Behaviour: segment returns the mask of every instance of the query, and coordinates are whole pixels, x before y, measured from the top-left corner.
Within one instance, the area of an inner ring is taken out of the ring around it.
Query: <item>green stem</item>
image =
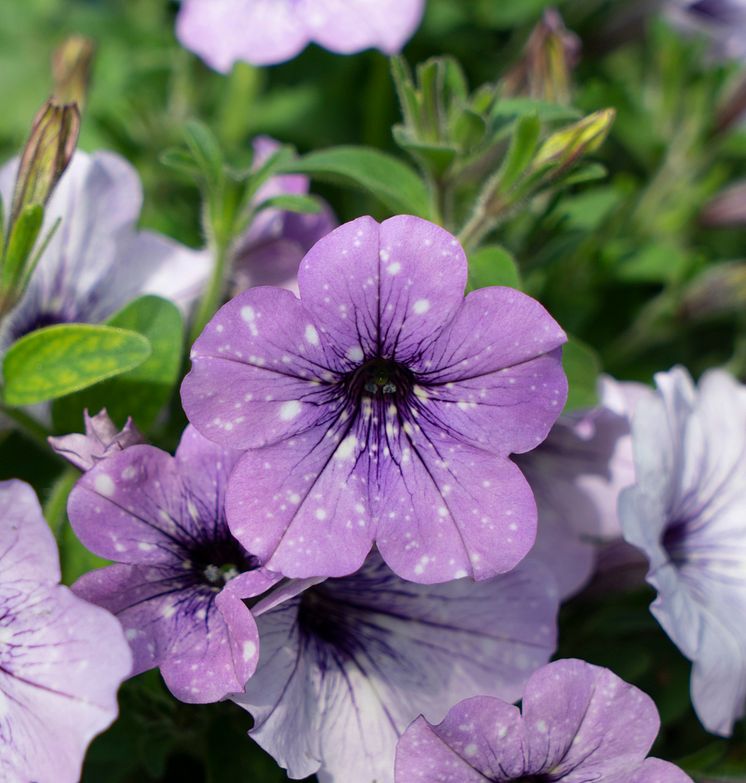
[[[72,467],[68,467],[56,480],[43,507],[44,515],[57,540],[60,541],[63,535],[66,518],[67,499],[74,485],[80,476],[80,471]]]
[[[0,411],[5,415],[16,423],[21,429],[23,433],[42,446],[45,450],[49,448],[47,439],[52,433],[40,423],[22,410],[18,408],[13,408],[0,404]]]
[[[229,250],[230,242],[215,242],[215,263],[210,281],[207,289],[201,300],[193,321],[190,334],[190,346],[196,340],[222,303],[225,283],[226,270],[230,254]]]

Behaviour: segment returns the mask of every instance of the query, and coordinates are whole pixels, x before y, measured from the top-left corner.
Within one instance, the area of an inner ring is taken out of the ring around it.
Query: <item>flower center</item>
[[[352,659],[361,648],[360,635],[357,631],[354,612],[341,601],[337,600],[331,591],[323,586],[317,586],[307,590],[301,595],[297,621],[300,632],[307,644],[313,644],[318,648],[320,662],[329,655],[334,659]]]
[[[411,392],[415,384],[414,374],[406,367],[394,361],[386,359],[373,359],[356,369],[347,380],[350,392],[358,399],[365,397],[371,397],[378,400],[406,400]]]
[[[196,582],[219,592],[230,580],[242,573],[256,568],[258,564],[255,558],[245,551],[241,545],[228,533],[226,536],[214,541],[207,541],[197,544],[190,552],[191,569]]]

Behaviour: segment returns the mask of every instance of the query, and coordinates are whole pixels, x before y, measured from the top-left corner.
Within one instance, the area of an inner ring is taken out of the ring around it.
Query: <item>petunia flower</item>
[[[280,580],[280,576],[257,568],[255,559],[230,535],[223,512],[223,499],[228,476],[239,455],[218,447],[187,427],[174,457],[150,445],[135,445],[98,463],[79,480],[69,497],[68,514],[75,533],[90,550],[117,563],[82,576],[72,587],[78,595],[113,612],[123,625],[134,655],[133,675],[158,666],[171,692],[184,702],[203,703],[219,700],[229,692],[241,690],[257,664],[258,640],[254,619],[242,599],[258,595]]]
[[[394,757],[397,737],[420,712],[439,719],[454,701],[483,692],[510,700],[518,698],[527,676],[547,661],[554,648],[558,599],[552,579],[542,566],[526,562],[507,575],[479,583],[464,579],[432,587],[399,580],[375,554],[359,573],[344,578],[327,580],[289,598],[282,591],[254,605],[261,641],[260,663],[242,695],[230,698],[253,714],[255,722],[251,735],[294,779],[317,773],[321,783],[393,783]]]
[[[102,409],[97,415],[90,417],[87,410],[84,411],[85,434],[75,433],[63,436],[47,438],[53,450],[82,471],[87,471],[100,461],[130,446],[146,442],[143,436],[129,417],[123,429],[119,430],[107,413],[106,409]]]
[[[375,47],[387,54],[397,54],[417,28],[424,13],[425,0],[184,0],[177,20],[176,33],[182,45],[199,55],[209,66],[218,71],[228,72],[236,61],[245,61],[255,65],[271,65],[295,58],[311,41],[335,53],[348,54]]]
[[[617,510],[618,497],[621,489],[635,482],[631,432],[631,414],[639,400],[652,395],[652,390],[641,384],[618,381],[603,375],[598,382],[599,403],[596,407],[561,416],[544,442],[533,451],[515,457],[515,461],[527,478],[536,498],[539,522],[536,542],[532,554],[541,558],[554,572],[563,598],[574,594],[587,583],[592,574],[599,544],[622,539]]]
[[[182,400],[189,419],[206,437],[234,448],[249,449],[232,474],[227,499],[227,515],[233,534],[265,564],[289,577],[343,576],[359,569],[374,541],[386,562],[401,577],[431,584],[469,575],[481,580],[512,569],[529,551],[535,539],[536,507],[529,485],[507,455],[535,448],[545,437],[564,406],[567,388],[558,348],[567,338],[540,303],[511,288],[483,288],[463,299],[467,265],[462,247],[447,231],[416,217],[400,216],[379,224],[367,216],[341,226],[316,244],[303,260],[299,274],[300,300],[288,291],[263,286],[244,292],[219,310],[192,348],[192,369],[182,385]]]
[[[323,202],[319,212],[303,214],[276,208],[266,208],[255,216],[246,232],[238,241],[233,261],[233,292],[238,293],[252,286],[263,285],[276,285],[298,293],[297,275],[301,260],[316,242],[336,227],[337,221],[329,205]],[[308,195],[310,186],[309,178],[303,175],[285,174],[272,177],[259,188],[253,199],[255,206],[270,198],[286,195]],[[279,143],[268,137],[259,137],[253,142],[255,167],[261,166],[279,147]]]
[[[746,55],[746,2],[742,0],[667,0],[665,7],[665,14],[675,27],[683,32],[703,36],[711,42],[711,51],[713,56],[721,60],[735,59],[742,60]]]
[[[60,571],[56,546],[33,489],[19,480],[0,482],[0,779],[8,783],[74,783],[79,780],[84,753],[91,739],[110,725],[117,715],[116,691],[131,668],[131,656],[120,625],[108,612],[84,602],[67,588],[59,585]]]
[[[609,670],[578,660],[568,659],[550,663],[533,674],[526,685],[522,701],[522,709],[495,698],[480,696],[463,701],[452,708],[441,724],[431,725],[423,716],[414,721],[399,741],[396,757],[396,783],[526,783],[530,781],[617,783],[691,783],[691,779],[674,764],[655,758],[646,758],[659,730],[660,721],[654,702],[645,693],[626,683]]]
[[[657,397],[639,405],[632,424],[637,483],[620,496],[620,516],[625,538],[644,552],[649,562],[648,581],[659,593],[650,610],[685,656],[692,660],[691,697],[697,714],[708,731],[727,736],[746,709],[746,624],[738,620],[746,616],[746,390],[724,371],[713,370],[704,375],[697,389],[684,368],[656,375]]]
[[[148,293],[171,299],[184,310],[196,299],[209,275],[211,262],[207,253],[192,250],[170,239],[149,231],[138,231],[136,226],[142,203],[142,189],[135,170],[122,158],[112,153],[98,152],[91,155],[78,151],[47,205],[42,236],[61,218],[61,223],[42,255],[25,296],[0,327],[0,351],[19,338],[40,327],[69,322],[101,323],[137,296]],[[0,195],[8,205],[19,161],[15,158],[0,169]]]

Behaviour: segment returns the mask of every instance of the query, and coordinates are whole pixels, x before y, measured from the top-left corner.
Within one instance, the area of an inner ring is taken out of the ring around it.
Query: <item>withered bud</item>
[[[722,227],[746,225],[746,182],[739,182],[722,191],[706,204],[700,215],[700,222],[706,227]]]
[[[24,207],[31,205],[45,205],[57,183],[72,159],[77,143],[80,127],[80,114],[76,103],[60,103],[51,97],[42,107],[35,117],[30,134],[22,155],[13,196],[10,223],[13,224]]]
[[[95,49],[93,41],[82,36],[70,36],[54,51],[52,58],[52,72],[54,83],[54,99],[62,104],[75,103],[81,112],[85,105],[90,81],[91,67]]]
[[[589,115],[576,123],[551,135],[542,146],[534,162],[535,168],[554,161],[563,169],[571,165],[584,155],[594,152],[603,144],[607,137],[616,115],[615,109],[605,109]]]
[[[86,409],[84,413],[85,434],[75,433],[57,437],[50,437],[48,440],[53,450],[84,472],[89,470],[100,461],[133,445],[145,443],[145,438],[129,417],[124,427],[121,431],[108,416],[106,409],[91,417]]]
[[[581,44],[579,38],[566,27],[558,11],[554,9],[547,9],[529,37],[520,60],[506,75],[503,82],[505,94],[526,96],[567,104],[570,100],[572,71],[580,59]]]

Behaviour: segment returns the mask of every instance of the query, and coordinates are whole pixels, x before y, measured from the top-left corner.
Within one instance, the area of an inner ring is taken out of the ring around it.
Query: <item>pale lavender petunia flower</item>
[[[117,715],[116,691],[131,668],[131,655],[118,621],[107,612],[76,597],[68,588],[59,585],[60,571],[56,546],[33,489],[19,480],[0,482],[0,779],[6,783],[74,783],[79,780],[84,753],[91,739],[110,725]]]
[[[168,238],[149,231],[138,231],[137,227],[142,201],[142,192],[137,173],[124,159],[112,153],[98,152],[90,155],[78,150],[47,205],[42,237],[60,218],[62,222],[42,255],[25,296],[0,327],[0,351],[32,330],[58,323],[79,322],[100,323],[138,296],[148,293],[171,299],[184,310],[197,298],[210,273],[211,261],[208,254],[190,249]],[[15,158],[0,169],[0,194],[5,204],[10,203],[18,162]]]
[[[74,531],[91,551],[118,563],[85,575],[74,584],[75,593],[116,613],[134,652],[133,675],[158,666],[171,692],[184,702],[203,703],[219,700],[232,691],[240,691],[256,666],[258,655],[258,639],[255,621],[242,599],[261,594],[281,578],[258,567],[256,561],[231,535],[225,521],[223,503],[228,476],[239,455],[205,440],[193,428],[186,428],[175,457],[149,445],[135,445],[98,463],[80,479],[69,498],[68,513]]]
[[[650,610],[680,649],[692,661],[691,696],[699,718],[709,731],[727,736],[735,722],[746,710],[746,623],[741,621],[746,615],[746,389],[724,371],[706,372],[697,389],[684,368],[656,375],[657,398],[640,404],[634,417],[633,430],[637,483],[620,496],[620,515],[625,538],[644,552],[650,564],[647,580],[659,593]]]
[[[437,719],[456,701],[482,692],[510,700],[518,698],[526,678],[549,658],[554,648],[558,599],[553,581],[542,565],[525,562],[507,575],[477,583],[464,579],[437,586],[420,585],[398,579],[375,554],[358,574],[338,579],[330,579],[288,598],[284,593],[293,583],[254,607],[261,639],[260,665],[241,696],[230,697],[254,715],[255,723],[251,736],[297,779],[316,773],[322,783],[393,783],[394,752],[398,736],[420,712]]]
[[[631,432],[631,414],[639,400],[652,395],[652,390],[641,384],[618,381],[603,375],[598,382],[599,404],[593,408],[561,416],[547,438],[536,450],[515,457],[515,461],[524,473],[535,495],[539,514],[537,540],[531,555],[539,557],[551,567],[564,597],[574,594],[587,583],[593,572],[599,544],[621,539],[621,530],[616,509],[620,490],[634,483],[634,467]]]
[[[526,684],[521,709],[498,699],[482,696],[463,701],[452,708],[441,724],[431,726],[423,716],[414,721],[399,741],[396,758],[396,783],[550,783],[578,783],[589,781],[596,783],[691,783],[691,779],[674,764],[647,756],[659,730],[659,715],[652,699],[608,670],[579,660],[567,659],[551,663],[534,673]]]
[[[563,408],[567,388],[559,354],[566,335],[538,302],[510,288],[483,288],[463,298],[467,267],[463,249],[448,232],[420,218],[401,216],[379,224],[368,216],[344,225],[317,243],[304,259],[299,272],[300,300],[287,291],[266,287],[249,290],[221,308],[192,348],[193,366],[181,389],[188,418],[205,436],[232,447],[249,449],[232,474],[227,501],[228,524],[241,542],[271,568],[291,577],[343,576],[359,569],[374,541],[389,566],[402,577],[429,584],[470,575],[481,580],[512,569],[529,551],[535,539],[536,507],[529,485],[507,455],[537,447]]]
[[[679,29],[686,33],[700,35],[711,41],[711,52],[717,59],[734,59],[741,60],[746,58],[746,0],[667,0],[665,11],[667,18]]]
[[[301,260],[314,244],[337,226],[336,218],[328,204],[320,202],[321,210],[317,213],[302,214],[275,208],[264,209],[255,216],[245,234],[239,238],[233,260],[233,289],[236,294],[255,285],[275,285],[298,293],[298,271]],[[309,178],[303,175],[285,174],[272,177],[260,187],[252,200],[255,206],[270,198],[286,195],[308,195],[310,187]],[[280,147],[279,143],[268,137],[258,137],[254,142],[254,168],[260,166]]]
[[[371,48],[377,48],[388,54],[398,53],[419,26],[425,7],[425,0],[184,0],[177,21],[177,35],[182,45],[199,55],[211,68],[227,73],[236,61],[245,61],[257,65],[271,65],[295,58],[311,41],[335,53],[348,54]]]
[[[106,409],[91,417],[86,409],[84,413],[85,434],[77,433],[56,437],[48,437],[52,449],[82,471],[88,471],[98,462],[133,445],[145,443],[145,439],[129,417],[121,431],[108,416]]]

